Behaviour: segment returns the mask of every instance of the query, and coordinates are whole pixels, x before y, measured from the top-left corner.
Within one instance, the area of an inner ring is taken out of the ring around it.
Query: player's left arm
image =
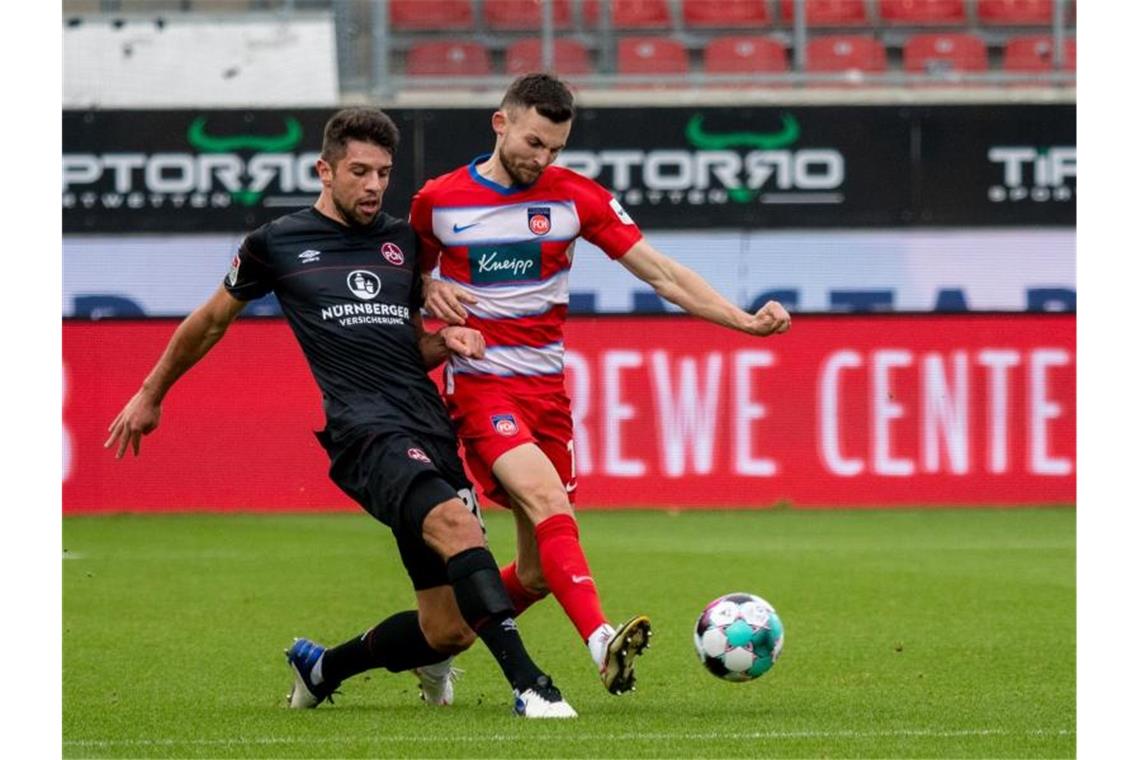
[[[764,336],[786,332],[790,327],[790,316],[781,304],[770,300],[754,314],[747,313],[724,298],[696,272],[666,256],[642,238],[617,260],[634,275],[651,286],[659,296],[678,306],[688,313],[714,323],[753,335]]]
[[[469,358],[483,358],[485,351],[485,341],[482,333],[475,329],[459,326],[446,326],[436,332],[426,332],[420,314],[413,312],[412,321],[418,340],[419,347],[426,369],[434,369],[452,355],[458,355]]]

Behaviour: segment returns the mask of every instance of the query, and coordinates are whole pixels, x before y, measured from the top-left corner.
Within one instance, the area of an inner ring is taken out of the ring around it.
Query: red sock
[[[606,622],[596,587],[580,544],[577,523],[570,514],[558,514],[536,525],[535,530],[541,566],[548,587],[578,630],[584,640],[601,625]]]
[[[529,606],[545,597],[545,593],[537,594],[523,586],[517,575],[516,563],[512,563],[500,568],[500,574],[514,608],[516,616],[521,615]]]

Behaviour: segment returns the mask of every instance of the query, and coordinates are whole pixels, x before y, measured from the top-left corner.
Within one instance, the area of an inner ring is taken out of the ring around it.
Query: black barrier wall
[[[984,106],[809,106],[580,109],[562,162],[606,185],[644,228],[743,228],[1076,225],[1076,110],[1074,105]],[[310,204],[320,189],[313,165],[319,152],[323,124],[333,110],[65,111],[63,115],[63,232],[220,232],[249,230],[289,210]],[[402,143],[385,206],[392,214],[405,215],[413,192],[424,181],[491,150],[490,109],[390,109],[402,132]]]

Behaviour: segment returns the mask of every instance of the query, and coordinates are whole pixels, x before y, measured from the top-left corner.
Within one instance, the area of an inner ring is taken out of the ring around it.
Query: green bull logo
[[[793,204],[841,203],[844,197],[840,191],[846,177],[844,156],[833,148],[796,148],[802,132],[798,120],[790,113],[781,114],[779,126],[769,131],[719,131],[707,126],[704,114],[691,115],[682,132],[688,148],[643,150],[623,149],[588,151],[564,151],[558,163],[607,185],[624,205],[693,205],[759,202]]]
[[[164,208],[224,208],[232,206],[301,207],[309,204],[322,187],[314,167],[319,151],[296,153],[304,134],[300,120],[286,116],[282,131],[268,134],[226,134],[210,130],[206,116],[198,116],[187,126],[186,141],[194,151],[151,152],[73,153],[63,155],[63,208],[139,209]]]

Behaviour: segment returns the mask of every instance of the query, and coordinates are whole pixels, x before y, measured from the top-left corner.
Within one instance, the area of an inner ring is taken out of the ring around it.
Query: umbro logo
[[[311,263],[319,260],[321,253],[320,251],[310,249],[304,251],[298,255],[298,259],[303,263]]]
[[[457,234],[472,228],[479,225],[481,222],[476,222],[469,224],[465,225],[453,224],[453,233]]]

